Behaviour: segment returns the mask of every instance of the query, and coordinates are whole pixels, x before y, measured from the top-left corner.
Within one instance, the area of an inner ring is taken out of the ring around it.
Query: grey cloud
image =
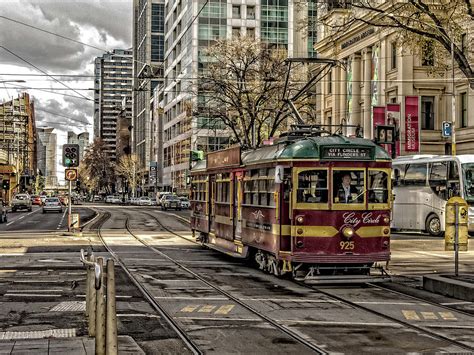
[[[98,32],[89,44],[98,47],[111,50],[107,45],[114,39],[122,42],[124,47],[130,47],[131,27],[131,1],[79,1],[24,0],[19,4],[0,1],[0,14],[79,41],[81,33],[94,33],[89,30],[93,27]],[[102,55],[101,51],[48,34],[44,33],[4,19],[0,19],[0,44],[43,69],[54,73],[69,71],[85,70],[87,65],[93,62],[94,57]],[[4,51],[0,49],[0,64],[14,64],[28,67],[28,65]]]
[[[84,131],[90,126],[92,119],[92,106],[88,101],[77,99],[64,97],[64,103],[54,99],[40,100],[42,99],[35,99],[35,111],[36,121],[38,126],[50,126],[62,131]]]

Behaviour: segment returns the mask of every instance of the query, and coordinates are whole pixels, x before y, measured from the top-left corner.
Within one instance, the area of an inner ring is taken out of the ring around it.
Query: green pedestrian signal
[[[196,161],[203,160],[204,158],[204,152],[199,150],[200,151],[191,151],[191,161]]]

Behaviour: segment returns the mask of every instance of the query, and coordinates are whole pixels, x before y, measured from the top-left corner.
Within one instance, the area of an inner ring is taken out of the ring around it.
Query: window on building
[[[468,121],[467,102],[467,93],[465,92],[460,94],[460,126],[463,128],[468,126]]]
[[[232,8],[232,17],[238,19],[242,18],[241,17],[241,10],[240,5],[233,5]]]
[[[330,70],[327,76],[328,83],[327,88],[327,92],[328,94],[332,94],[332,71]]]
[[[396,42],[392,42],[391,45],[391,69],[393,69],[397,68],[397,47]]]
[[[246,32],[247,37],[252,38],[250,39],[255,39],[255,28],[248,28],[247,27]]]
[[[232,37],[235,38],[240,37],[241,31],[240,27],[233,27],[232,30]]]
[[[422,66],[433,66],[434,64],[434,53],[433,42],[431,41],[427,41],[424,45],[423,49],[422,50]]]
[[[253,20],[254,18],[255,20],[255,6],[247,6],[247,19]]]
[[[434,130],[435,112],[435,104],[434,106],[435,101],[435,97],[433,96],[422,96],[421,99],[421,123],[422,129],[427,130]]]

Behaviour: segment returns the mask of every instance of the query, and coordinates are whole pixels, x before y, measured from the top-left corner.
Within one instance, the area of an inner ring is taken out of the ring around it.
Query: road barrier
[[[117,325],[115,291],[115,282],[114,261],[111,259],[106,260],[106,283],[103,282],[104,274],[104,260],[101,256],[96,258],[93,254],[85,254],[82,248],[80,260],[87,267],[86,296],[86,316],[88,320],[88,333],[90,337],[95,337],[95,355],[114,355],[118,354],[117,336]]]

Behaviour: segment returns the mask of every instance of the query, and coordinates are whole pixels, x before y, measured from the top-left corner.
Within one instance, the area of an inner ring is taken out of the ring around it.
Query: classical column
[[[372,64],[371,66],[372,58],[372,53],[371,48],[366,48],[363,54],[364,60],[363,64],[364,66],[364,75],[363,100],[364,104],[363,105],[364,109],[363,120],[364,138],[368,139],[372,139],[372,118],[371,95],[371,74]]]
[[[361,58],[360,54],[354,54],[352,62],[352,111],[351,115],[350,120],[347,124],[353,125],[357,125],[362,124],[361,119],[361,111],[360,107],[361,93],[361,79],[362,75],[361,70]],[[348,132],[352,135],[355,134],[355,128],[351,128]]]

